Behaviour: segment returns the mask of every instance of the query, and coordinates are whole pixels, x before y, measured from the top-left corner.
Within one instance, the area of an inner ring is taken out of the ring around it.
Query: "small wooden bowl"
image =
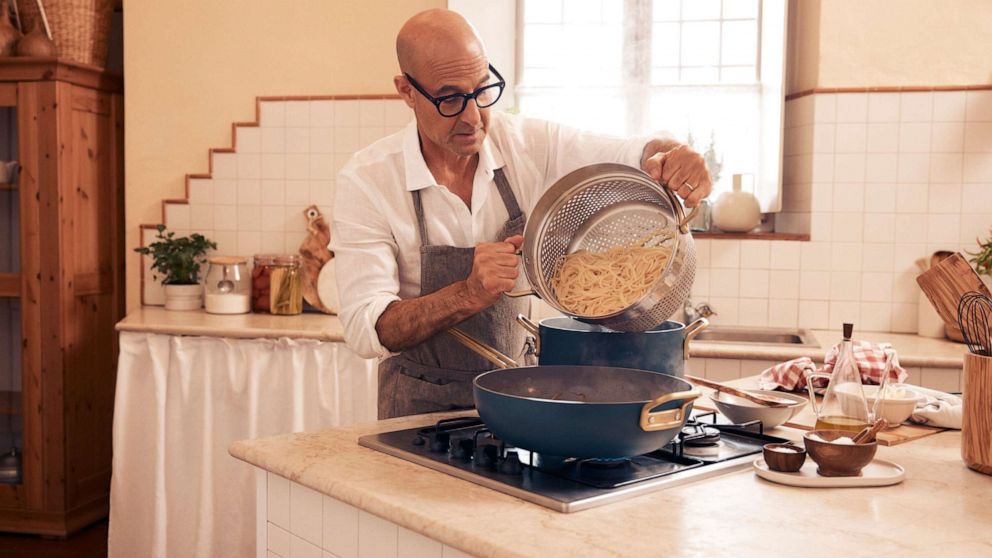
[[[857,433],[839,430],[815,430],[804,434],[804,443],[808,454],[818,465],[818,475],[832,477],[859,476],[863,468],[872,461],[877,450],[877,442],[853,445],[830,443],[834,440],[843,436],[853,438]],[[814,434],[827,442],[816,441],[809,437]]]
[[[806,450],[802,447],[790,444],[772,443],[763,446],[763,457],[770,470],[782,472],[796,472],[800,470],[805,462],[806,458]]]

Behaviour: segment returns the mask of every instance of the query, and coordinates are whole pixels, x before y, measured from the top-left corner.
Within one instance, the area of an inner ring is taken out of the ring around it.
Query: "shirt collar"
[[[406,187],[407,191],[413,191],[438,185],[426,163],[420,148],[420,141],[415,119],[404,130],[403,147]],[[495,169],[502,168],[505,163],[499,151],[494,148],[490,135],[488,132],[479,151],[479,166],[476,172],[485,172],[489,180],[493,179]]]

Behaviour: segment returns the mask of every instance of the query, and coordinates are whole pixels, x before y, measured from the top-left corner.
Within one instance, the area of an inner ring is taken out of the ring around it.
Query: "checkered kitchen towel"
[[[810,358],[802,357],[778,364],[762,372],[759,378],[759,389],[770,390],[779,389],[787,391],[801,391],[806,389],[806,377],[813,372],[831,373],[840,350],[840,343],[831,349],[826,356],[824,365],[818,369]],[[866,341],[852,341],[853,354],[861,375],[862,383],[879,385],[885,368],[885,355],[887,350],[893,350],[892,366],[889,377],[889,382],[904,382],[908,375],[899,364],[898,357],[889,343],[874,343]],[[826,387],[826,380],[818,378],[814,380],[814,387]]]

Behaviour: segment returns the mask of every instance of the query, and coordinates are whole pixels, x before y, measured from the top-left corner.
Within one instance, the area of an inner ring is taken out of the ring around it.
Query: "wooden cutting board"
[[[946,325],[957,328],[957,311],[958,303],[963,295],[970,291],[977,291],[990,296],[989,291],[975,271],[961,253],[955,253],[935,264],[928,270],[920,275],[915,279]]]

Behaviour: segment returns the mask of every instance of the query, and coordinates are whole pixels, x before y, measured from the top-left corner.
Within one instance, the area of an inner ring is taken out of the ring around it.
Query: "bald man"
[[[402,131],[378,141],[359,152],[342,169],[337,179],[332,238],[345,339],[363,357],[388,357],[379,364],[379,418],[473,407],[472,379],[493,365],[457,342],[446,330],[454,326],[521,362],[525,357],[525,332],[513,322],[517,314],[529,314],[529,300],[502,296],[517,287],[519,256],[526,214],[547,187],[566,173],[591,163],[614,162],[640,167],[656,179],[672,186],[691,208],[709,193],[712,186],[701,156],[669,138],[623,139],[584,133],[558,125],[491,110],[506,86],[473,27],[455,11],[432,10],[412,16],[397,33],[396,50],[401,73],[394,78],[395,89],[414,113],[415,121]]]

